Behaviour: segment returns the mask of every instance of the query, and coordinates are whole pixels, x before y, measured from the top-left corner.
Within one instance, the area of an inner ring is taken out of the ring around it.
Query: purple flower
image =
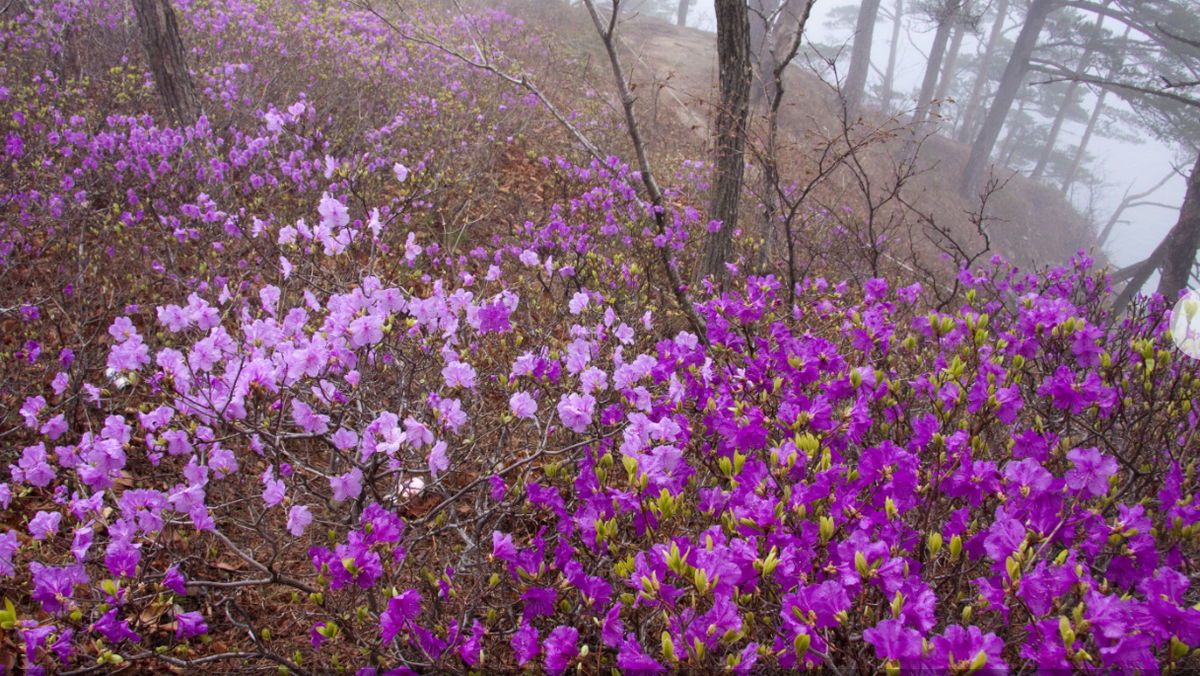
[[[446,454],[447,444],[445,441],[438,441],[432,448],[429,455],[429,466],[431,475],[435,480],[439,473],[449,469],[449,461]]]
[[[17,534],[15,530],[8,530],[0,535],[0,576],[7,577],[12,577],[15,573],[15,569],[12,563],[12,557],[21,546]]]
[[[274,478],[274,467],[270,466],[262,473],[261,478],[264,485],[264,490],[262,495],[264,502],[268,508],[277,505],[284,499],[286,488],[283,481]]]
[[[524,667],[529,662],[537,657],[541,651],[538,630],[525,620],[518,631],[514,633],[510,643],[518,660],[518,666]]]
[[[518,391],[510,397],[510,409],[517,418],[533,419],[538,409],[537,403],[535,399],[525,391]]]
[[[127,577],[132,578],[136,576],[137,565],[141,559],[140,545],[134,545],[128,540],[124,538],[116,538],[107,546],[105,556],[105,564],[110,574],[116,577]]]
[[[517,552],[512,536],[495,530],[492,535],[493,545],[493,556],[500,559],[511,562],[516,560]]]
[[[185,577],[178,571],[178,564],[170,567],[166,572],[162,584],[181,596],[186,596]]]
[[[54,537],[57,533],[62,514],[58,512],[54,512],[38,511],[36,515],[31,519],[28,525],[28,532],[32,535],[34,540],[45,540],[50,537]]]
[[[295,537],[299,537],[303,535],[307,526],[312,523],[313,519],[308,507],[303,505],[291,507],[286,526],[291,534]]]
[[[1067,458],[1072,462],[1073,466],[1064,476],[1068,487],[1075,491],[1087,490],[1088,496],[1102,496],[1107,494],[1109,490],[1108,478],[1116,474],[1119,468],[1115,458],[1100,453],[1097,447],[1082,449],[1073,449],[1067,453]]]
[[[634,633],[629,633],[622,642],[617,658],[617,664],[619,668],[630,674],[660,673],[666,671],[665,667],[648,655],[644,654],[641,646],[637,641]]]
[[[384,645],[389,645],[406,623],[415,620],[420,611],[421,594],[416,590],[410,589],[399,595],[389,599],[388,608],[380,617],[381,621],[381,637]]]
[[[580,395],[575,393],[563,396],[557,407],[560,417],[564,424],[578,434],[584,433],[591,422],[596,402],[595,398],[590,395]]]
[[[328,430],[329,416],[320,414],[315,414],[311,408],[298,399],[292,399],[292,413],[295,424],[309,434],[325,434]]]
[[[574,315],[578,315],[585,310],[589,302],[589,296],[585,293],[581,291],[575,293],[569,303],[569,311]]]
[[[56,474],[54,468],[47,462],[47,454],[43,442],[39,444],[25,448],[18,464],[19,469],[24,481],[35,487],[45,487],[54,479]],[[14,480],[17,480],[17,471],[13,470]],[[47,423],[43,429],[51,424]],[[61,419],[61,414],[56,420]]]
[[[545,654],[545,666],[548,672],[555,675],[561,674],[567,669],[578,654],[577,642],[578,638],[578,632],[575,628],[567,626],[559,626],[554,629],[544,643]]]
[[[868,629],[863,632],[863,640],[875,647],[877,658],[885,660],[915,660],[921,657],[923,646],[922,635],[917,631],[903,626],[903,622],[899,620],[885,620],[878,623],[874,628]]]
[[[310,632],[310,642],[314,649],[319,651],[323,643],[330,638],[325,634],[329,631],[327,622],[316,622]]]
[[[519,597],[527,602],[524,609],[525,616],[531,619],[541,615],[552,616],[555,611],[554,606],[557,596],[555,589],[532,587]]]
[[[999,564],[1003,564],[1009,556],[1016,552],[1025,539],[1026,531],[1025,526],[1018,520],[999,515],[990,528],[985,543],[985,548],[989,557]]]
[[[38,627],[19,629],[25,643],[25,653],[27,662],[31,665],[35,664],[37,649],[44,644],[48,637],[56,628],[52,623]],[[30,673],[39,667],[31,667],[26,673]],[[36,625],[36,621],[31,623]]]
[[[983,634],[977,626],[971,626],[965,629],[959,625],[948,626],[943,636],[937,636],[931,639],[929,652],[927,656],[927,664],[939,672],[948,668],[952,670],[963,669],[974,660],[981,659],[986,660],[982,667],[972,673],[990,676],[1002,676],[1008,674],[1008,664],[1001,658],[1005,643],[994,633]]]
[[[134,642],[140,642],[140,637],[130,629],[128,620],[117,621],[116,617],[118,612],[118,608],[113,608],[103,615],[99,621],[91,625],[91,630],[100,633],[109,641],[113,643],[118,643],[124,639],[128,639]]]
[[[486,333],[490,331],[501,332],[510,332],[512,328],[509,318],[511,311],[501,302],[497,302],[483,307],[479,310],[479,329],[480,333]]]
[[[477,618],[473,623],[471,636],[460,646],[458,651],[463,660],[470,666],[473,666],[479,662],[482,649],[481,644],[482,638],[487,634],[487,630]]]
[[[362,493],[362,481],[363,475],[361,470],[357,468],[353,468],[350,472],[340,476],[330,478],[329,480],[333,495],[334,501],[341,502],[351,498],[356,498]]]
[[[1056,370],[1054,375],[1044,380],[1037,393],[1042,396],[1049,396],[1053,398],[1053,405],[1057,408],[1070,410],[1072,414],[1080,414],[1086,401],[1084,395],[1075,387],[1075,374],[1066,366],[1059,366]]]
[[[442,372],[447,388],[452,388],[461,386],[467,389],[474,389],[475,384],[476,372],[471,365],[461,361],[456,361],[449,364],[443,368]]]
[[[622,607],[622,603],[618,602],[609,610],[605,617],[601,627],[601,635],[603,643],[610,647],[617,647],[621,643],[624,626],[620,618],[620,614]]]
[[[176,641],[185,638],[189,638],[203,634],[208,631],[208,627],[204,620],[203,615],[197,611],[181,613],[176,614]]]
[[[89,578],[84,567],[78,564],[62,568],[44,566],[40,562],[32,561],[29,565],[34,585],[33,600],[41,602],[43,611],[51,613],[58,612],[63,606],[63,601],[70,599],[73,593],[74,583],[87,584]]]
[[[492,499],[498,501],[503,499],[506,489],[503,479],[497,475],[492,475],[489,479],[489,483],[491,487],[490,495]]]

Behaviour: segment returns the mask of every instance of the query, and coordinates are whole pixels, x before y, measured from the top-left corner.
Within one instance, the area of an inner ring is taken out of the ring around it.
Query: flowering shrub
[[[700,213],[679,205],[674,229],[651,242],[629,169],[619,162],[539,161],[565,197],[547,208],[546,221],[471,240],[469,254],[428,234],[467,166],[443,156],[430,140],[450,129],[465,143],[496,84],[412,45],[402,72],[417,78],[425,68],[472,103],[421,97],[370,133],[372,149],[337,155],[339,128],[308,99],[259,111],[254,132],[158,129],[150,118],[129,116],[93,126],[32,99],[53,82],[30,77],[3,102],[7,116],[40,114],[11,123],[8,172],[19,178],[5,206],[10,311],[4,366],[8,479],[0,488],[3,667],[68,672],[138,661],[209,670],[269,665],[294,673],[484,672],[505,669],[641,674],[678,669],[748,673],[823,668],[835,673],[1147,672],[1196,668],[1200,620],[1190,561],[1196,560],[1197,366],[1171,351],[1163,299],[1148,299],[1119,321],[1102,312],[1110,290],[1087,256],[1034,276],[999,261],[959,274],[966,292],[954,309],[934,310],[920,286],[882,279],[802,281],[791,295],[772,275],[738,277],[723,294],[696,297],[705,335],[682,331],[642,254],[654,244],[682,252]],[[303,4],[289,22],[271,23],[253,5],[179,3],[198,42],[218,35],[247,52],[311,38]],[[241,80],[258,67],[212,69],[209,97],[247,116]],[[345,59],[347,69],[383,27],[343,7]],[[141,259],[162,271],[125,289],[100,280]],[[97,25],[127,9],[85,3]],[[507,32],[513,21],[497,13],[479,23]],[[62,286],[49,285],[42,264],[61,265]],[[21,35],[50,34],[38,13]],[[483,117],[494,137],[512,120]],[[55,88],[64,109],[84,96]]]

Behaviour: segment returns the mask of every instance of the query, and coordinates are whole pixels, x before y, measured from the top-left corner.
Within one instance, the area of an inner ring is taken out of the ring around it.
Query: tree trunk
[[[973,135],[977,117],[981,108],[984,88],[989,78],[990,71],[1003,31],[1003,27],[1008,15],[1009,0],[1000,0],[997,6],[997,15],[992,25],[988,41],[962,118],[957,136],[958,141],[964,143],[969,142]]]
[[[842,96],[847,116],[852,117],[856,114],[863,98],[870,65],[873,33],[881,0],[862,0],[856,24],[849,70],[842,86]]]
[[[1063,195],[1067,195],[1085,156],[1086,148],[1094,132],[1100,117],[1104,109],[1104,101],[1109,90],[1102,90],[1099,94],[1088,123],[1078,146],[1071,166],[1063,180],[1060,191]]]
[[[768,90],[772,94],[768,101],[768,131],[765,151],[762,158],[762,188],[763,210],[760,226],[760,246],[757,265],[760,274],[767,275],[773,254],[778,206],[778,192],[780,188],[778,148],[778,113],[785,92],[784,69],[791,63],[799,49],[806,24],[811,12],[813,0],[785,0],[775,26],[772,51],[774,65]]]
[[[754,76],[753,99],[757,101],[770,101],[773,95],[775,56],[773,45],[769,39],[772,28],[772,20],[779,6],[779,0],[750,0],[749,16],[750,26],[750,48]]]
[[[5,20],[14,19],[24,14],[28,14],[28,9],[25,0],[0,0],[5,2],[0,11],[0,16]]]
[[[689,9],[689,0],[679,0],[676,21],[676,25],[681,26],[686,26]]]
[[[1030,177],[1035,180],[1041,179],[1052,155],[1059,134],[1071,107],[1074,103],[1080,86],[1078,78],[1083,76],[1090,66],[1105,18],[1105,14],[1098,14],[1096,21],[1096,33],[1091,36],[1075,70],[1075,78],[1070,83],[1052,125],[1046,142],[1037,164]],[[1103,7],[1107,8],[1112,0],[1105,0]]]
[[[894,18],[887,66],[882,87],[882,108],[885,113],[891,113],[891,104],[894,93],[894,79],[901,28],[901,21],[903,14],[903,0],[895,0],[895,5],[893,11]]]
[[[934,98],[939,101],[946,101],[952,84],[958,59],[966,31],[966,27],[961,21],[957,21],[952,36],[950,43],[943,61],[943,65],[939,83]]]
[[[728,276],[725,264],[731,257],[733,231],[737,228],[739,207],[744,171],[744,149],[751,83],[750,28],[748,7],[745,0],[715,0],[716,9],[720,102],[718,111],[715,156],[715,176],[710,199],[710,218],[721,223],[720,229],[708,235],[702,264],[697,271],[698,280],[710,275],[714,282],[721,282]]]
[[[1191,271],[1196,259],[1197,250],[1200,246],[1200,157],[1199,155],[1188,180],[1187,190],[1178,221],[1164,241],[1166,250],[1162,265],[1158,291],[1168,302],[1173,304],[1182,290],[1188,288]]]
[[[184,49],[170,0],[132,0],[144,47],[147,53],[150,67],[162,103],[168,115],[179,126],[193,126],[201,114],[201,108],[187,64]]]
[[[937,17],[938,24],[930,51],[914,118],[914,127],[919,127],[929,116],[929,108],[933,100],[943,59],[950,34],[956,23],[961,0],[948,0],[939,9],[941,16]]]
[[[1060,190],[1063,195],[1067,195],[1085,156],[1086,148],[1093,134],[1104,108],[1104,101],[1108,93],[1108,89],[1102,89],[1099,93],[1084,134],[1081,139],[1071,166],[1063,180]],[[1110,74],[1119,71],[1123,65],[1124,59],[1123,52]],[[1127,26],[1122,39],[1123,42],[1131,32],[1131,27]]]
[[[1016,148],[1016,141],[1024,131],[1024,126],[1022,122],[1021,117],[1025,110],[1029,100],[1023,97],[1018,104],[1017,113],[1017,118],[1013,123],[1008,126],[1008,132],[997,156],[998,164],[1003,167],[1011,166],[1011,158]]]
[[[1049,15],[1058,5],[1057,0],[1032,0],[1027,15],[1001,79],[999,86],[963,171],[959,192],[967,198],[973,195],[986,170],[991,154],[1012,104],[1028,70],[1029,60],[1037,45],[1039,37]]]

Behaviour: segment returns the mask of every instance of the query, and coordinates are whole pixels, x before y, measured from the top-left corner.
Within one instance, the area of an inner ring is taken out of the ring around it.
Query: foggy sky
[[[1106,180],[1107,188],[1096,192],[1095,219],[1102,226],[1120,202],[1127,188],[1132,184],[1131,193],[1141,192],[1161,180],[1175,163],[1182,170],[1148,200],[1174,205],[1174,209],[1146,206],[1127,210],[1114,230],[1104,248],[1115,268],[1132,264],[1147,258],[1177,221],[1186,189],[1185,176],[1195,158],[1185,158],[1180,167],[1176,150],[1136,130],[1146,141],[1140,145],[1095,136],[1089,141],[1088,152],[1097,159],[1091,170]],[[899,92],[911,92],[910,109],[915,103],[915,94],[925,70],[925,58],[933,39],[932,27],[922,32],[920,23],[912,24],[905,18],[905,29],[916,28],[906,35],[902,33],[898,51],[895,88]],[[806,31],[812,40],[829,44],[845,44],[847,56],[852,36],[848,30],[831,30],[825,26],[831,10],[849,3],[843,0],[821,1],[814,6]],[[887,61],[891,35],[891,23],[881,18],[874,31],[871,60],[882,70]],[[715,32],[715,15],[712,0],[701,0],[689,13],[689,26]],[[1059,136],[1058,147],[1077,143],[1084,130],[1084,124],[1067,121]],[[1088,191],[1076,183],[1072,198],[1078,210],[1085,212],[1088,205]],[[963,45],[964,53],[974,51],[978,36],[968,36]],[[1105,99],[1106,106],[1129,107],[1112,94]],[[1090,111],[1096,97],[1089,93],[1082,103]],[[1156,272],[1145,288],[1155,289],[1158,277]],[[879,83],[879,76],[872,72],[867,87]],[[983,40],[989,27],[985,25]]]

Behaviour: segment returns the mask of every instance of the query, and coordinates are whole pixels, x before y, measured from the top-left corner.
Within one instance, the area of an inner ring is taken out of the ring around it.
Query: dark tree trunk
[[[676,21],[677,26],[686,26],[689,8],[689,0],[679,0]]]
[[[1040,180],[1051,158],[1060,132],[1067,116],[1076,99],[1080,85],[1079,80],[1074,78],[1070,83],[1053,122],[1046,142],[1037,164],[1030,177],[1035,180]],[[1086,48],[1079,61],[1075,70],[1076,78],[1082,77],[1090,66],[1105,18],[1105,14],[1098,14],[1096,21],[1096,32],[1089,40]],[[1105,0],[1103,6],[1107,8],[1112,0]]]
[[[1049,15],[1058,5],[1057,0],[1033,0],[1029,6],[1026,18],[1004,71],[998,88],[963,171],[959,192],[967,198],[973,195],[985,173],[993,149],[1003,127],[1008,113],[1024,80],[1032,54],[1037,45],[1039,37]]]
[[[170,0],[132,0],[143,44],[160,98],[167,113],[178,126],[193,126],[201,114],[201,106],[188,68],[184,49]]]
[[[842,85],[842,97],[848,117],[854,117],[863,98],[870,65],[871,49],[874,29],[881,0],[862,0],[856,23],[850,66],[845,80]]]
[[[961,0],[949,0],[939,9],[941,16],[937,17],[938,23],[933,44],[930,51],[914,118],[914,126],[919,126],[928,118],[930,113],[929,108],[933,100],[943,59],[951,31],[957,21],[958,11],[961,5]]]
[[[752,75],[750,51],[750,22],[746,0],[716,0],[717,37],[720,99],[715,146],[715,176],[710,199],[710,218],[721,222],[721,229],[708,235],[702,263],[697,272],[699,280],[710,275],[716,283],[723,281],[728,274],[724,264],[731,258],[733,231],[737,228],[739,207],[744,171],[744,149]]]
[[[1191,271],[1196,259],[1197,250],[1200,246],[1200,157],[1199,155],[1188,180],[1187,188],[1179,219],[1164,241],[1166,249],[1162,264],[1158,293],[1164,296],[1168,303],[1175,303],[1181,290],[1188,288]]]
[[[959,142],[966,143],[970,141],[974,133],[974,129],[979,112],[982,107],[983,94],[1003,31],[1003,26],[1008,16],[1009,0],[1000,0],[997,6],[997,15],[992,25],[987,45],[983,54],[961,122],[957,136]]]
[[[889,55],[882,88],[882,108],[885,113],[890,113],[893,95],[895,70],[901,29],[901,21],[904,9],[903,0],[895,0],[895,5],[893,11],[893,22],[891,40],[889,47]]]
[[[938,86],[934,98],[939,101],[946,101],[949,95],[950,88],[953,82],[958,59],[966,31],[966,27],[960,20],[956,25],[950,43],[943,61],[943,66]]]

